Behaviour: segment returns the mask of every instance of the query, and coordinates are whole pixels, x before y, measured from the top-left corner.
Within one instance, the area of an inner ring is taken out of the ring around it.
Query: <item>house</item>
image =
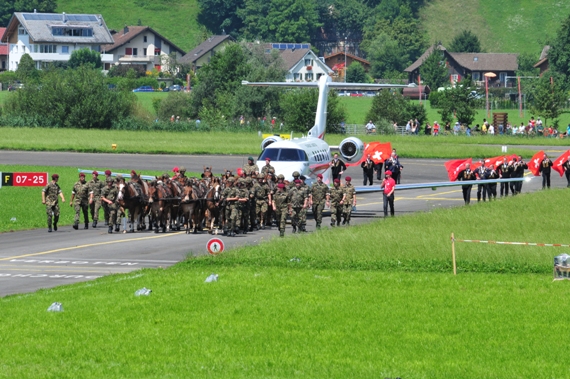
[[[448,69],[451,84],[458,82],[466,76],[471,75],[473,81],[484,86],[485,74],[494,74],[495,76],[489,77],[488,86],[512,86],[514,82],[506,79],[511,77],[515,77],[518,69],[518,54],[506,53],[453,53],[448,51],[441,45],[434,46],[429,47],[427,51],[404,71],[408,73],[408,81],[411,83],[417,83],[421,65],[433,52],[436,48],[442,52],[445,60],[444,63]]]
[[[539,68],[539,75],[542,76],[544,72],[545,72],[549,69],[548,54],[549,49],[550,51],[550,47],[551,46],[548,45],[544,46],[542,51],[538,62],[534,65],[532,66],[535,68]]]
[[[291,82],[293,81],[298,82],[302,81],[311,82],[317,82],[322,75],[331,75],[335,72],[324,63],[324,58],[319,58],[311,49],[310,44],[278,43],[266,43],[264,46],[265,54],[271,54],[273,50],[278,52],[284,63],[284,67],[287,71],[286,77],[286,81]]]
[[[7,70],[8,64],[8,44],[0,42],[0,71],[4,71]],[[0,28],[0,41],[2,37],[6,29],[7,28]]]
[[[68,61],[73,51],[84,48],[88,48],[100,52],[100,45],[113,43],[112,37],[101,15],[97,14],[75,14],[35,13],[16,12],[12,16],[0,41],[8,44],[9,55],[8,60],[8,69],[12,71],[16,70],[23,54],[29,54],[36,64],[36,68],[40,69],[49,63],[58,61],[63,62]],[[101,54],[102,63],[112,63],[112,55]]]
[[[101,46],[101,50],[105,53],[114,55],[112,63],[106,63],[104,69],[108,70],[112,64],[142,65],[145,71],[149,71],[155,68],[160,71],[168,71],[171,57],[177,61],[184,56],[185,52],[149,26],[125,26],[120,32],[112,32],[113,43]]]
[[[204,65],[210,62],[211,57],[217,52],[223,51],[228,44],[235,42],[235,40],[230,35],[216,35],[211,37],[183,56],[179,61],[179,63],[192,65],[191,66],[194,72],[195,71]]]
[[[360,63],[363,67],[367,73],[370,69],[370,62],[364,59],[352,54],[343,52],[337,52],[332,54],[325,57],[325,61],[326,65],[332,69],[341,81],[344,80],[345,72],[345,63],[347,68],[355,61]]]

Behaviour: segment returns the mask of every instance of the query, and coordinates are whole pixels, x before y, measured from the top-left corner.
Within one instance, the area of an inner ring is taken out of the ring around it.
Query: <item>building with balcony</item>
[[[112,64],[131,65],[142,65],[145,71],[149,71],[155,68],[160,71],[168,71],[173,61],[178,61],[184,56],[185,52],[149,26],[125,26],[123,29],[117,32],[112,31],[113,43],[101,46],[101,52],[108,54],[112,54],[113,58],[112,63],[107,63],[104,68],[108,70]]]
[[[326,65],[323,58],[318,57],[312,50],[310,44],[280,43],[265,43],[264,48],[265,54],[270,54],[276,50],[284,63],[284,67],[287,71],[285,80],[288,82],[317,82],[322,75],[333,75],[334,71]]]
[[[3,71],[7,70],[8,64],[8,45],[5,43],[0,43],[0,71]],[[0,28],[0,41],[2,37],[6,29],[7,28]]]
[[[35,13],[16,12],[12,16],[0,41],[8,45],[8,70],[15,71],[18,67],[21,57],[25,54],[29,54],[36,64],[36,68],[41,69],[47,64],[54,62],[63,62],[68,61],[73,51],[84,48],[101,52],[100,45],[113,43],[112,37],[101,15],[97,14],[75,14]],[[112,62],[113,57],[109,54],[100,54],[103,64]]]

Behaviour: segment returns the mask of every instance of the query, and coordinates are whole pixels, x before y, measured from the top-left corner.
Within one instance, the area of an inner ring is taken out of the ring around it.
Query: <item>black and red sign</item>
[[[44,186],[48,184],[48,173],[43,172],[16,172],[12,173],[8,172],[1,172],[0,175],[1,178],[0,187],[5,186],[16,186],[20,187],[33,186]]]
[[[222,240],[218,238],[211,238],[207,243],[207,249],[210,255],[216,255],[222,253],[224,250],[224,244]]]

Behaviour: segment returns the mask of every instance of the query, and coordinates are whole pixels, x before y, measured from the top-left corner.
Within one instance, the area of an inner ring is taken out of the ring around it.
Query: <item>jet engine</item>
[[[350,137],[345,139],[338,145],[339,153],[346,162],[352,163],[357,162],[362,158],[364,150],[364,146],[363,142],[359,139],[355,137]]]
[[[278,136],[271,136],[264,139],[261,144],[261,148],[262,152],[266,147],[275,142],[282,141],[282,138]]]

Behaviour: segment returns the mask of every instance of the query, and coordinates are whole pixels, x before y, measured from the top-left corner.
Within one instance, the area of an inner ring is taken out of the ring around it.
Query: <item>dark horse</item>
[[[119,190],[118,203],[123,209],[128,210],[130,227],[129,232],[134,232],[134,225],[136,220],[138,229],[140,230],[141,221],[145,203],[143,194],[140,188],[136,188],[134,183],[130,182],[128,183],[121,183],[119,186]]]
[[[189,234],[191,229],[196,233],[196,224],[193,220],[196,210],[199,205],[197,200],[196,195],[191,184],[187,182],[183,189],[182,198],[179,206],[179,210],[178,214],[181,220],[185,227],[186,234]]]
[[[172,198],[172,194],[169,188],[159,181],[153,181],[149,187],[150,193],[149,201],[151,218],[153,219],[155,233],[159,233],[159,227],[161,227],[163,232],[166,232],[170,210],[172,205],[170,199]]]

